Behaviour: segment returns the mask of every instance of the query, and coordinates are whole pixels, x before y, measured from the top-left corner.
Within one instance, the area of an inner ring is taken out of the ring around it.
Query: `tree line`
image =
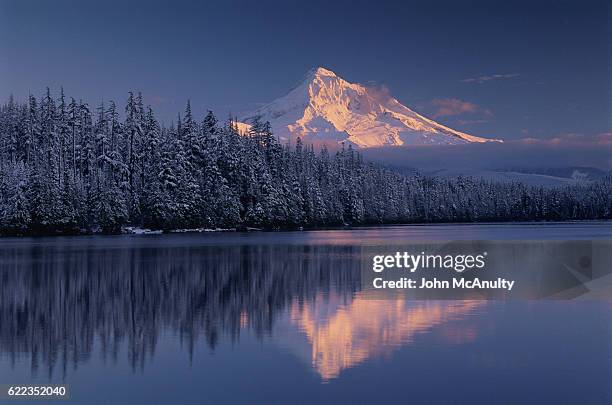
[[[390,223],[608,219],[612,211],[612,180],[609,176],[598,182],[559,188],[534,187],[518,183],[499,183],[466,177],[447,179],[401,174],[364,160],[350,145],[333,152],[324,147],[318,150],[297,140],[294,145],[281,143],[274,137],[269,123],[256,119],[246,133],[241,133],[232,117],[221,123],[210,110],[201,119],[195,118],[188,101],[184,112],[168,127],[159,122],[150,106],[144,107],[142,94],[130,92],[123,112],[112,100],[93,109],[85,102],[66,97],[62,89],[56,99],[48,88],[42,97],[29,96],[27,102],[19,103],[12,96],[0,108],[0,234],[37,234],[118,233],[127,225],[166,230],[186,228],[234,228],[255,227],[268,229]]]

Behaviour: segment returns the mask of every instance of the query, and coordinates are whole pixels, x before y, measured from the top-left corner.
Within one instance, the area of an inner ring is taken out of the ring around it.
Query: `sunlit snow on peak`
[[[282,140],[294,140],[299,136],[309,143],[330,142],[334,143],[349,142],[361,148],[385,146],[458,144],[473,142],[484,142],[492,140],[469,135],[442,125],[415,112],[387,94],[359,84],[347,82],[332,71],[318,66],[307,73],[303,82],[288,93],[242,118],[241,122],[249,123],[256,115],[271,123],[274,133]]]
[[[337,77],[337,75],[332,71],[323,67],[318,67],[310,70],[309,74],[312,75],[318,76],[322,76]]]

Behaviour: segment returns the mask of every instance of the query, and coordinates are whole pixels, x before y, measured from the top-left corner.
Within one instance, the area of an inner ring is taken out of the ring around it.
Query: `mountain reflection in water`
[[[33,373],[42,368],[51,376],[59,370],[65,376],[68,368],[75,368],[89,360],[98,345],[102,358],[114,360],[125,351],[133,370],[144,369],[147,359],[153,357],[161,334],[168,331],[179,339],[181,344],[191,355],[200,339],[213,351],[221,339],[239,343],[241,330],[247,329],[260,339],[275,335],[282,326],[306,337],[310,355],[308,361],[324,381],[336,377],[342,370],[389,352],[396,346],[408,343],[417,335],[446,322],[465,316],[482,304],[477,302],[406,302],[402,297],[395,300],[371,300],[358,293],[360,282],[360,248],[356,246],[312,245],[220,245],[176,244],[172,246],[122,243],[125,239],[108,239],[99,244],[94,238],[86,242],[68,238],[65,242],[7,244],[0,249],[0,352],[13,363],[18,360],[29,359]],[[290,323],[277,322],[288,314]],[[294,339],[293,345],[303,344]]]
[[[463,318],[484,305],[485,301],[408,301],[402,297],[390,300],[371,299],[358,292],[347,304],[339,306],[335,311],[323,311],[324,315],[320,318],[320,308],[328,305],[329,301],[319,296],[306,305],[301,305],[295,301],[291,307],[290,319],[306,336],[311,349],[311,365],[324,380],[336,378],[342,370],[355,366],[371,358],[389,354],[398,346],[410,343],[417,335],[427,332],[439,325]],[[462,335],[471,339],[475,338],[474,334],[469,333]],[[462,343],[455,338],[454,343]],[[461,336],[458,332],[455,336]]]

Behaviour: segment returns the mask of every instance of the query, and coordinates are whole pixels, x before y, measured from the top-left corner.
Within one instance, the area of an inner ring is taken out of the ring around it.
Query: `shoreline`
[[[546,226],[580,224],[610,224],[612,238],[612,219],[590,219],[588,220],[546,221],[541,220],[527,221],[504,221],[496,222],[492,221],[474,222],[427,222],[405,223],[370,224],[317,227],[288,227],[266,228],[251,227],[229,228],[204,228],[164,230],[144,228],[133,226],[123,227],[120,233],[86,232],[30,233],[20,234],[0,234],[0,239],[19,238],[74,237],[93,236],[140,236],[163,235],[193,234],[234,233],[292,233],[326,231],[339,231],[362,230],[381,228],[408,227],[417,227],[421,228],[432,227],[463,226],[489,226],[493,225],[502,227],[522,225],[537,225]]]

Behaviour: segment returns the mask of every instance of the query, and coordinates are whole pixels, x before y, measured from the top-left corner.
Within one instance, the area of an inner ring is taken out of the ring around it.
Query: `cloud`
[[[389,166],[417,168],[426,171],[433,171],[443,169],[470,169],[493,170],[507,168],[553,167],[567,167],[571,166],[594,167],[604,170],[612,170],[612,131],[594,134],[585,134],[567,133],[544,139],[540,138],[526,138],[515,140],[507,140],[503,143],[484,143],[456,145],[391,147],[366,149],[362,152],[365,157],[377,161],[382,161]]]
[[[490,122],[489,120],[479,119],[475,119],[473,120],[459,120],[456,122],[460,125],[465,125],[484,124]]]
[[[457,115],[475,113],[481,111],[481,108],[474,104],[469,102],[453,98],[447,98],[443,99],[435,99],[430,102],[431,105],[435,107],[435,111],[432,115],[433,118],[436,118],[446,116],[453,116]]]
[[[602,133],[591,134],[571,133],[565,133],[554,136],[550,138],[538,138],[528,137],[517,140],[516,142],[519,143],[531,145],[543,145],[551,147],[558,146],[592,146],[601,145],[612,146],[612,132],[604,132]]]
[[[389,101],[393,98],[389,89],[386,85],[378,83],[371,81],[365,85],[368,90],[368,95],[372,97],[376,100],[382,103]]]
[[[166,102],[166,99],[159,95],[154,95],[152,96],[151,96],[150,100],[153,105],[158,105],[162,104]]]
[[[507,74],[499,74],[485,75],[476,77],[468,78],[461,80],[461,82],[468,83],[474,83],[481,84],[489,81],[503,79],[508,79],[517,77],[521,76],[517,73],[511,73]]]

